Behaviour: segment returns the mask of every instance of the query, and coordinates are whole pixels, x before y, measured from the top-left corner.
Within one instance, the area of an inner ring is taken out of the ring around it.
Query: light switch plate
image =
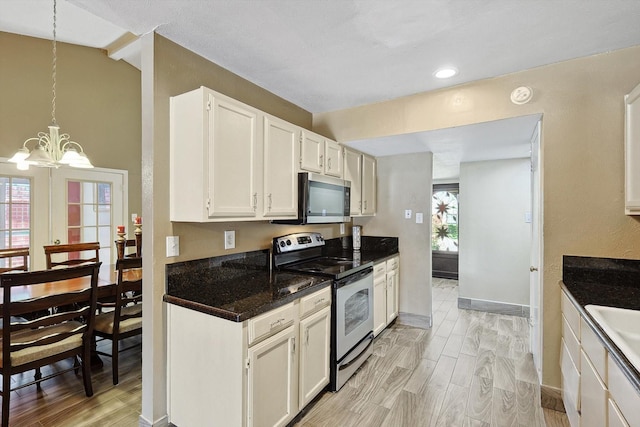
[[[166,256],[169,257],[174,257],[179,256],[179,236],[166,236]]]
[[[235,247],[235,233],[234,229],[229,231],[225,231],[224,234],[224,246],[225,250],[228,249],[234,249]]]
[[[138,216],[138,214],[136,213],[132,213],[131,215],[131,219],[132,223],[135,223],[135,221]]]
[[[407,219],[411,219],[412,215],[412,210],[410,209],[406,209],[404,212],[404,218]]]
[[[423,213],[416,213],[416,223],[418,224],[422,224],[423,222]]]

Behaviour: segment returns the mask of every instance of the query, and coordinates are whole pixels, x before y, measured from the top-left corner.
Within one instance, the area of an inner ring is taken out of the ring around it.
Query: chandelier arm
[[[61,145],[61,152],[63,153],[69,148],[73,146],[77,147],[79,152],[84,152],[82,146],[78,143],[74,141],[68,140]],[[66,136],[69,137],[66,134],[62,136]]]

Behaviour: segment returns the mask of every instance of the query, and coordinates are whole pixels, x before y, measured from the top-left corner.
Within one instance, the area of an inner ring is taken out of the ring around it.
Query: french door
[[[127,177],[125,171],[105,170],[61,169],[52,170],[51,183],[51,213],[50,244],[66,244],[98,241],[100,245],[100,260],[104,263],[114,263],[117,256],[114,242],[116,238],[115,230],[117,225],[125,225],[126,232],[132,235],[132,230],[126,226],[126,187]]]

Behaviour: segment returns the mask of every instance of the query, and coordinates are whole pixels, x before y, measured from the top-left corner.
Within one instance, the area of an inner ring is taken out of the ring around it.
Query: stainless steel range
[[[320,233],[304,232],[273,238],[273,262],[275,269],[322,276],[333,279],[331,358],[331,380],[330,387],[333,392],[339,390],[368,357],[372,353],[373,331],[373,262],[361,262],[359,257],[329,257],[323,252],[324,240]]]

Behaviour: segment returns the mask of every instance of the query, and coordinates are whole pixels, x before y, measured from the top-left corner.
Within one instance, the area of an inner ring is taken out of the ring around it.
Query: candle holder
[[[142,240],[142,223],[139,217],[134,222],[134,226],[135,228],[134,233],[136,245],[136,254],[139,258],[140,257],[142,256],[141,252]]]

